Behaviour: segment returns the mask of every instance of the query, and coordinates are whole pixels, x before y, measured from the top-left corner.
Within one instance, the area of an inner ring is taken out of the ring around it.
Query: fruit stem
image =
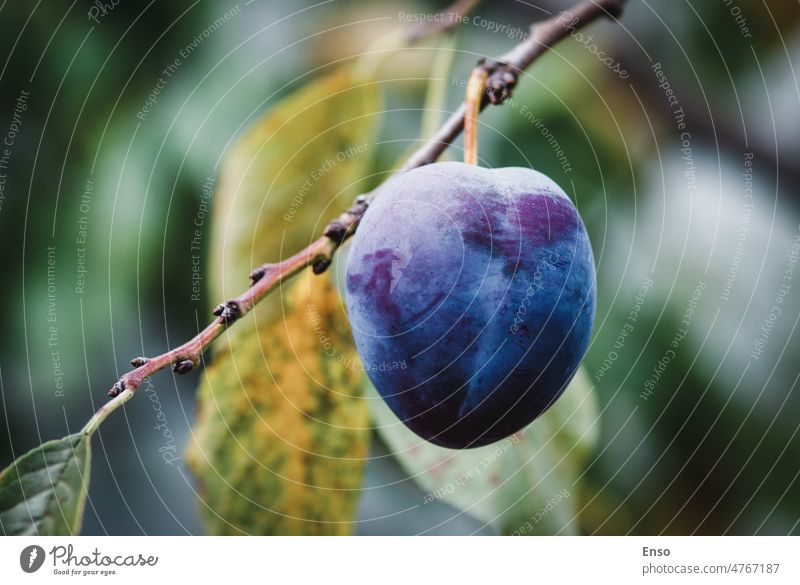
[[[477,151],[478,147],[477,141],[478,123],[478,117],[488,77],[488,72],[485,68],[477,67],[471,73],[467,87],[465,101],[466,107],[464,123],[464,163],[476,165],[478,161]]]

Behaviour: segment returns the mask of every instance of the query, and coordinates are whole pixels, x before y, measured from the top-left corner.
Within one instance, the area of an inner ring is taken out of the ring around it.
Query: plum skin
[[[588,235],[575,206],[557,184],[538,171],[522,168],[489,169],[457,162],[442,162],[399,173],[385,182],[361,221],[350,250],[346,268],[346,301],[356,346],[372,383],[395,414],[417,435],[439,446],[458,449],[477,447],[499,441],[525,427],[554,403],[573,377],[588,346],[595,310],[595,266]]]

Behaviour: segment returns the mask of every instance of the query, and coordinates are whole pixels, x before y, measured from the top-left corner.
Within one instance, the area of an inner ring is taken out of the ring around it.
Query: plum
[[[354,237],[346,267],[346,302],[357,349],[372,383],[395,414],[415,433],[434,444],[451,448],[472,448],[495,442],[522,429],[551,406],[570,382],[588,346],[595,309],[595,268],[588,235],[576,208],[558,185],[540,172],[524,168],[489,169],[457,162],[442,162],[399,173],[381,186],[373,204],[367,210]]]

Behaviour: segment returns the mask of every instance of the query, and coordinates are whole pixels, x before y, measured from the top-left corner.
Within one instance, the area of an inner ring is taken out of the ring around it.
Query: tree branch
[[[170,365],[175,373],[184,374],[197,367],[206,348],[231,325],[250,311],[260,301],[286,280],[310,266],[315,274],[320,274],[328,268],[337,249],[354,234],[363,215],[376,194],[376,190],[358,197],[351,207],[327,225],[324,235],[300,252],[278,263],[267,263],[251,272],[251,286],[240,295],[217,306],[213,313],[217,318],[191,340],[168,352],[152,358],[139,357],[130,361],[134,369],[124,374],[109,391],[108,395],[114,397],[123,395],[127,400],[146,378]],[[569,10],[533,25],[529,36],[508,52],[496,60],[482,60],[475,69],[485,71],[487,75],[485,96],[480,105],[480,110],[490,103],[499,105],[508,98],[518,79],[519,74],[556,42],[578,29],[601,17],[607,16],[617,18],[621,13],[625,0],[584,0]],[[441,154],[463,131],[467,104],[462,104],[427,142],[415,152],[401,168],[400,172],[435,162]],[[112,400],[103,407],[95,417],[101,420],[126,400]],[[463,7],[472,7],[473,2],[463,2]]]
[[[486,85],[486,98],[481,104],[481,111],[490,103],[498,105],[510,97],[510,93],[517,81],[520,73],[529,67],[531,63],[547,51],[555,43],[588,24],[601,17],[619,18],[626,0],[586,0],[563,12],[550,18],[532,25],[528,37],[496,60],[483,60],[477,67],[485,69],[488,74]],[[410,157],[400,170],[407,170],[435,162],[442,153],[462,132],[467,111],[467,103],[462,103],[431,139]]]

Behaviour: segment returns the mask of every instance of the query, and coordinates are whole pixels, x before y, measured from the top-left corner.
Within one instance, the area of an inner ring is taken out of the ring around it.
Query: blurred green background
[[[800,10],[796,2],[629,3],[620,25],[603,21],[558,45],[521,79],[512,104],[487,110],[481,118],[480,155],[485,166],[531,165],[553,177],[577,203],[592,237],[598,271],[598,303],[594,337],[585,363],[600,404],[599,445],[586,464],[576,507],[581,533],[800,534],[800,463],[797,324],[800,317],[800,273],[795,266],[800,232],[800,91],[794,66],[800,59]],[[80,428],[133,356],[159,353],[190,337],[208,319],[209,291],[193,296],[191,240],[206,181],[217,176],[220,159],[243,128],[289,93],[403,26],[401,14],[439,11],[445,3],[239,1],[119,3],[104,14],[87,1],[44,1],[1,5],[0,133],[11,141],[0,164],[5,174],[0,209],[0,238],[4,335],[0,336],[1,405],[0,465],[41,442]],[[164,464],[150,404],[138,396],[104,425],[97,441],[84,534],[201,534],[191,475],[182,464]],[[484,524],[440,502],[419,506],[424,494],[375,438],[354,527],[356,534],[492,533]],[[397,54],[383,66],[385,109],[373,166],[384,173],[419,137],[431,68],[440,41],[432,38]],[[447,91],[443,109],[452,110],[463,98],[463,82],[478,57],[500,55],[518,41],[517,32],[569,2],[483,2],[457,33],[453,63],[439,84]],[[198,373],[179,378],[165,371],[152,380],[181,455],[192,425]],[[208,267],[208,239],[198,253]],[[145,112],[148,97],[158,86],[160,93]],[[215,21],[227,14],[225,23],[204,34]],[[460,142],[447,156],[459,157]]]

